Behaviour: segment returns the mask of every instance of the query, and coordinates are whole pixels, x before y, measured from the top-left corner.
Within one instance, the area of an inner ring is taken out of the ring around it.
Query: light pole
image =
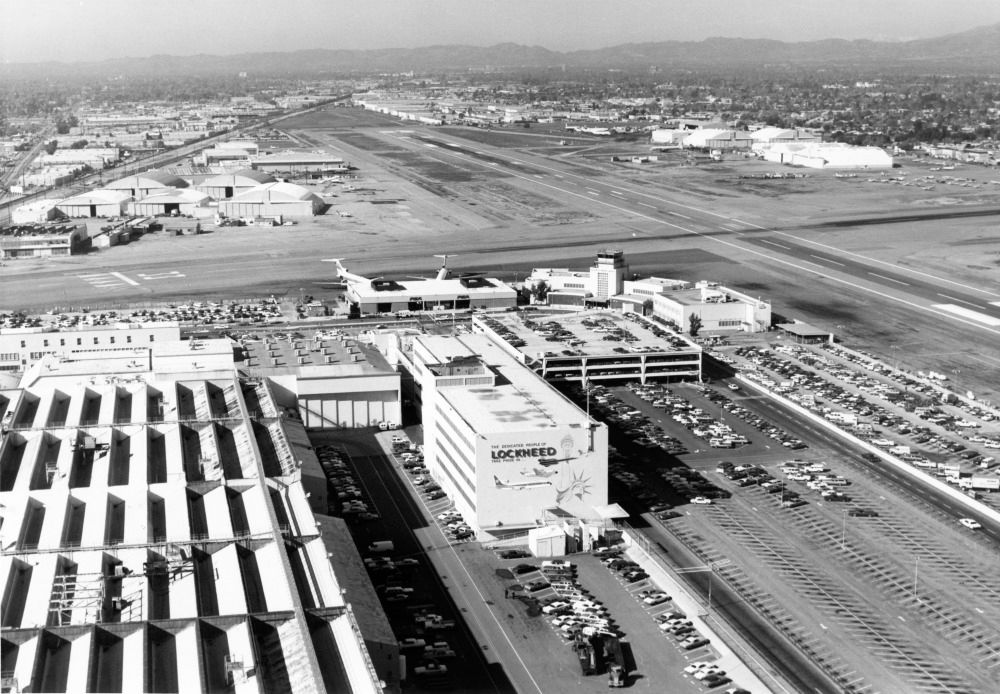
[[[712,578],[716,569],[729,565],[731,562],[727,559],[714,561],[707,564],[689,567],[680,568],[675,571],[679,574],[698,573],[709,572],[709,577],[707,599],[707,604],[706,615],[711,611],[712,591]]]
[[[844,509],[843,514],[842,535],[841,550],[845,550],[846,536],[846,527],[847,511],[848,510]]]

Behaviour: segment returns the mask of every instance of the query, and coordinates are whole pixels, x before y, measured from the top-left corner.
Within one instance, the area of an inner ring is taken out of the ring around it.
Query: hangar
[[[156,193],[167,192],[172,189],[182,189],[188,187],[188,183],[177,175],[156,171],[150,171],[140,174],[132,175],[118,180],[105,186],[105,188],[111,190],[124,191],[134,198],[143,198]]]
[[[235,172],[219,174],[203,181],[196,188],[217,200],[228,199],[261,185],[275,182],[275,178],[265,172],[248,169],[243,169]]]
[[[342,158],[331,154],[320,152],[305,152],[287,151],[273,154],[252,157],[253,168],[260,171],[283,174],[302,175],[310,177],[319,177],[349,172],[349,167]]]
[[[325,206],[323,200],[316,194],[301,186],[285,182],[274,182],[256,186],[219,203],[219,213],[229,217],[239,218],[244,217],[278,216],[303,217],[319,214]]]
[[[99,189],[85,192],[57,202],[55,208],[70,218],[88,217],[107,217],[120,216],[125,212],[131,196],[128,192],[120,190]]]
[[[175,189],[153,194],[131,204],[132,214],[149,216],[179,214],[198,216],[198,210],[206,208],[210,199],[207,194],[196,190],[180,190]]]
[[[763,151],[763,158],[768,161],[812,168],[827,169],[892,169],[893,159],[886,151],[876,147],[864,147],[854,146],[844,143],[798,143],[776,143]]]

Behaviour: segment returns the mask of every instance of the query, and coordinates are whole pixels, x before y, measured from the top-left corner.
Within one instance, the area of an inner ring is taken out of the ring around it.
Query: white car
[[[971,518],[961,518],[958,522],[965,527],[974,530],[982,529],[982,525],[977,521]]]
[[[708,505],[712,503],[711,499],[702,496],[698,496],[690,499],[690,503],[695,504],[704,505]]]

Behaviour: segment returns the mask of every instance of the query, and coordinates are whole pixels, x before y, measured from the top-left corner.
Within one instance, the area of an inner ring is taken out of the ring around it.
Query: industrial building
[[[795,142],[804,143],[821,141],[821,135],[814,132],[792,128],[781,128],[772,126],[768,126],[749,133],[753,143],[753,149],[756,151],[758,147],[771,145],[780,143]]]
[[[543,283],[548,288],[546,300],[549,305],[572,308],[600,305],[606,306],[613,296],[622,292],[624,280],[629,274],[628,266],[625,261],[623,251],[616,249],[605,249],[597,253],[595,265],[587,271],[575,271],[564,268],[534,268],[523,284],[530,290],[535,290]]]
[[[158,323],[138,325],[124,323],[116,326],[86,327],[68,330],[57,330],[49,328],[0,328],[0,371],[23,371],[47,354],[60,359],[77,359],[97,353],[110,354],[121,352],[131,354],[135,348],[147,348],[167,342],[180,340],[180,329],[176,323]]]
[[[476,308],[491,309],[516,307],[518,295],[514,289],[499,280],[475,274],[453,277],[446,267],[442,267],[434,279],[392,280],[380,278],[371,279],[347,271],[337,259],[338,275],[346,284],[346,298],[352,313],[359,315],[384,314],[438,310],[464,310]]]
[[[542,314],[500,314],[473,317],[473,329],[492,337],[519,361],[544,378],[554,381],[590,382],[636,380],[644,383],[651,380],[664,381],[701,380],[702,348],[682,335],[672,332],[634,313],[624,314],[606,308],[581,312]]]
[[[273,154],[268,154],[251,157],[252,168],[268,173],[303,176],[315,178],[349,172],[349,167],[341,157],[326,153],[287,151]]]
[[[222,216],[234,218],[280,217],[308,217],[321,213],[327,206],[320,197],[304,187],[285,182],[273,182],[258,185],[219,202],[218,211]]]
[[[26,224],[0,228],[0,258],[60,256],[86,252],[91,249],[92,243],[86,225],[63,222],[50,222],[39,224]]]
[[[39,224],[56,220],[64,216],[56,207],[59,201],[54,199],[42,199],[33,201],[24,205],[14,208],[11,213],[11,223],[15,225],[30,224]]]
[[[194,187],[198,190],[217,200],[228,199],[262,185],[276,182],[275,178],[269,174],[251,169],[242,169],[231,173],[225,173],[210,177]]]
[[[253,141],[230,141],[218,144],[214,147],[204,150],[199,155],[201,164],[208,166],[217,166],[225,168],[241,167],[250,167],[253,158],[259,154],[259,145]]]
[[[187,182],[178,176],[163,172],[149,171],[144,173],[131,175],[108,184],[103,187],[109,190],[124,191],[133,198],[140,199],[156,194],[170,192],[175,189],[183,189],[189,187]]]
[[[377,670],[336,571],[345,570],[324,540],[340,521],[327,518],[321,529],[313,511],[325,504],[325,480],[300,422],[283,403],[283,394],[266,379],[241,377],[234,367],[228,339],[170,343],[75,358],[44,356],[25,372],[18,388],[0,390],[0,498],[5,522],[0,526],[4,687],[11,691],[332,692],[383,692],[383,670]]]
[[[682,330],[688,329],[693,314],[701,320],[701,330],[707,332],[733,331],[750,332],[761,332],[769,330],[771,325],[771,306],[768,302],[710,282],[699,282],[691,289],[671,291],[653,296],[653,314],[666,321],[671,321]]]
[[[87,218],[120,216],[125,213],[129,202],[133,199],[127,191],[119,190],[100,189],[84,192],[65,199],[56,203],[56,208],[70,218]]]
[[[875,170],[891,169],[893,165],[893,157],[881,148],[855,146],[844,143],[813,143],[780,143],[772,145],[762,150],[762,155],[765,160],[777,163],[820,169]]]
[[[209,194],[193,189],[172,189],[147,195],[136,201],[131,203],[130,210],[133,215],[157,216],[168,215],[207,216],[214,214],[214,210],[208,210],[210,199]]]
[[[530,530],[547,526],[552,518],[575,519],[574,539],[587,547],[589,528],[603,527],[608,491],[607,426],[592,419],[487,335],[473,334],[458,337],[418,335],[402,347],[400,356],[403,366],[412,373],[423,415],[425,459],[430,473],[455,502],[455,507],[481,536],[526,536]]]
[[[684,148],[695,149],[709,149],[726,150],[749,149],[753,143],[750,132],[728,129],[699,128],[690,132],[681,143]]]

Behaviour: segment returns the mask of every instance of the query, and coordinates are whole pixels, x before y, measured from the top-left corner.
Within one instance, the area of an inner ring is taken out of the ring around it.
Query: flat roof
[[[506,292],[515,295],[515,290],[499,280],[488,278],[477,278],[473,281],[457,278],[413,280],[394,280],[388,289],[382,290],[375,288],[379,285],[368,285],[361,283],[351,283],[351,289],[359,298],[385,300],[391,297],[430,297],[485,294],[494,294],[498,292]]]
[[[519,430],[567,427],[584,427],[588,421],[587,415],[536,374],[523,365],[487,335],[471,334],[456,337],[423,335],[416,338],[431,354],[436,363],[445,363],[457,357],[478,355],[486,366],[498,375],[495,386],[489,387],[457,387],[440,389],[437,394],[463,416],[478,434],[502,433]]]
[[[656,336],[644,320],[629,320],[620,312],[602,309],[577,312],[517,312],[490,314],[489,318],[498,322],[512,332],[525,343],[517,349],[531,359],[537,359],[539,355],[562,356],[564,351],[573,351],[575,356],[596,356],[615,354],[614,349],[624,347],[645,348],[650,353],[700,352],[700,347],[679,334],[669,339]],[[631,342],[625,342],[618,337],[613,337],[615,330],[625,330],[637,339]],[[546,334],[559,329],[567,331],[573,336],[551,341],[547,338],[557,336]],[[670,331],[664,326],[659,326],[664,330]]]
[[[817,328],[806,323],[799,323],[794,323],[778,324],[776,327],[784,331],[800,337],[828,337],[833,331]]]

